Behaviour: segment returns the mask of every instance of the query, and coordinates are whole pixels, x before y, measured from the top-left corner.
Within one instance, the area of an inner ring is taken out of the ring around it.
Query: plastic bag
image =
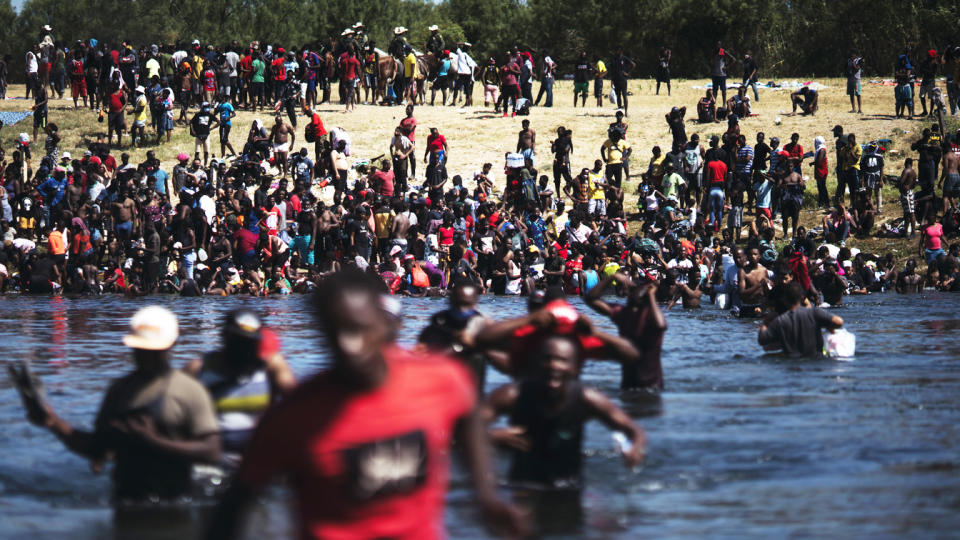
[[[827,333],[825,341],[825,349],[826,355],[832,358],[849,358],[855,356],[856,340],[855,335],[848,331],[841,328],[831,333]]]
[[[617,97],[615,89],[611,87],[611,89],[608,95],[608,98],[611,104],[616,104],[617,102]]]

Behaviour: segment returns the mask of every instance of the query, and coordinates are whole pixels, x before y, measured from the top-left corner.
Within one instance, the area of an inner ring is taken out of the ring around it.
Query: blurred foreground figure
[[[122,504],[172,499],[190,493],[192,463],[213,463],[220,458],[220,440],[212,402],[205,388],[193,378],[170,367],[169,350],[178,338],[178,321],[171,312],[159,306],[149,306],[138,311],[130,320],[131,332],[123,338],[124,344],[133,349],[135,371],[111,383],[96,419],[93,433],[75,429],[44,403],[25,399],[31,422],[49,429],[72,451],[90,460],[95,471],[101,470],[104,461],[112,457],[116,464],[113,474],[115,500]]]
[[[383,308],[381,283],[376,278],[356,271],[343,271],[324,280],[313,299],[316,313],[332,355],[332,367],[304,382],[262,418],[234,482],[217,511],[210,536],[214,538],[236,538],[245,508],[272,477],[285,473],[292,479],[299,510],[299,537],[304,538],[373,538],[428,539],[444,537],[443,510],[449,467],[449,451],[454,435],[466,456],[487,525],[516,534],[521,530],[519,515],[496,497],[484,429],[475,408],[475,385],[467,369],[446,357],[411,353],[394,344],[399,319]]]

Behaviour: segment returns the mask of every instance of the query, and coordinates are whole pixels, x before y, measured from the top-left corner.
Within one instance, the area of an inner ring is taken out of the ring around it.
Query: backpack
[[[529,116],[530,112],[530,102],[525,98],[518,98],[516,105],[516,114],[519,116]]]

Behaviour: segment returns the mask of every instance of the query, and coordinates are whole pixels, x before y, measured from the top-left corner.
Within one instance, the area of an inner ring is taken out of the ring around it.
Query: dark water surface
[[[619,391],[619,366],[606,363],[587,364],[584,381],[603,390],[645,427],[649,441],[648,461],[636,471],[627,470],[614,450],[608,430],[596,423],[589,424],[585,441],[585,485],[580,505],[554,503],[545,524],[560,538],[721,537],[956,537],[960,520],[960,296],[935,293],[917,296],[887,294],[855,298],[836,311],[858,337],[858,355],[853,361],[796,361],[763,355],[755,340],[757,323],[736,320],[710,306],[695,312],[671,311],[664,349],[664,367],[667,389],[659,400]],[[199,500],[174,511],[156,511],[116,524],[110,504],[108,477],[92,475],[85,461],[68,453],[53,436],[26,423],[16,394],[4,376],[0,380],[0,538],[189,538],[197,536],[208,501]],[[5,361],[32,356],[56,410],[76,426],[89,428],[108,381],[131,369],[121,342],[129,316],[148,301],[119,298],[91,299],[0,298],[0,341]],[[283,338],[284,351],[299,377],[325,366],[326,359],[302,297],[266,299],[220,298],[160,298],[180,319],[182,336],[175,349],[177,366],[215,345],[223,312],[242,305],[259,310]],[[451,538],[485,538],[464,473],[458,469],[454,474],[446,517]],[[251,514],[249,538],[290,537],[291,521],[283,488],[269,492]],[[405,299],[403,343],[412,343],[431,312],[444,308],[443,300]],[[490,316],[506,317],[524,312],[523,300],[485,297],[481,309]],[[495,372],[487,380],[490,389],[506,381]],[[607,322],[596,318],[602,328],[613,330]]]

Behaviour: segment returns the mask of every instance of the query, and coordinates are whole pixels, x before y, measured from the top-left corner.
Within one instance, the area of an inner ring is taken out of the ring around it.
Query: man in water
[[[663,390],[663,374],[661,360],[661,354],[663,339],[667,326],[666,320],[655,299],[655,288],[639,286],[631,281],[626,275],[618,272],[605,277],[585,296],[585,303],[599,313],[609,317],[617,327],[621,337],[629,339],[640,353],[640,361],[630,364],[623,364],[620,384],[622,388],[643,388],[655,390]],[[600,299],[613,282],[628,288],[628,302],[624,305],[612,305]]]
[[[219,459],[221,448],[214,408],[208,393],[198,381],[170,366],[169,351],[178,339],[178,323],[173,313],[159,306],[148,306],[137,311],[130,321],[131,332],[123,338],[124,344],[133,350],[134,371],[114,381],[108,389],[91,432],[76,429],[61,418],[47,404],[37,401],[28,404],[30,422],[52,431],[70,451],[90,460],[94,471],[101,471],[104,461],[112,457],[115,461],[113,493],[117,500],[144,501],[157,498],[170,500],[191,493],[191,468],[194,463],[213,463]]]
[[[821,308],[804,306],[806,294],[799,282],[794,281],[787,284],[778,285],[770,295],[785,309],[783,313],[761,325],[758,335],[758,343],[765,348],[778,348],[787,355],[798,357],[811,357],[823,355],[823,338],[821,330],[825,328],[832,331],[843,327],[844,320]]]
[[[546,338],[535,354],[536,373],[534,377],[505,385],[492,392],[482,408],[482,416],[488,424],[500,416],[509,415],[509,427],[491,430],[491,438],[496,443],[511,449],[513,457],[509,473],[510,481],[525,485],[535,485],[549,489],[575,489],[581,487],[583,426],[589,420],[598,419],[611,429],[626,435],[630,445],[622,445],[621,450],[628,467],[638,466],[644,458],[646,442],[643,430],[632,421],[628,415],[597,390],[583,386],[578,379],[583,351],[578,341],[571,336],[553,335]]]
[[[743,317],[757,317],[761,315],[766,289],[770,285],[767,270],[760,262],[760,253],[758,248],[752,247],[746,253],[746,262],[739,271],[737,286],[741,305],[738,316]]]
[[[381,295],[383,285],[377,278],[353,269],[328,276],[320,285],[313,300],[316,315],[331,350],[331,367],[306,381],[263,417],[232,485],[222,501],[214,520],[210,538],[235,538],[243,516],[256,495],[274,476],[286,473],[295,478],[294,491],[299,503],[299,536],[305,538],[438,538],[443,536],[443,503],[448,475],[448,455],[454,435],[468,459],[479,501],[490,527],[504,526],[511,534],[522,535],[522,521],[515,510],[497,499],[481,418],[476,414],[474,384],[466,368],[443,356],[415,354],[395,345],[399,316],[385,310]]]
[[[450,304],[449,308],[433,315],[428,326],[421,333],[418,341],[432,351],[448,355],[459,360],[472,371],[478,392],[482,394],[485,382],[486,368],[486,354],[475,347],[474,335],[487,323],[487,319],[477,309],[478,297],[480,293],[479,287],[473,282],[464,280],[456,284],[449,297]]]
[[[185,372],[197,378],[209,391],[214,401],[224,453],[232,454],[237,461],[249,441],[258,420],[270,404],[275,402],[282,396],[290,393],[296,386],[295,378],[279,349],[275,336],[264,328],[259,316],[250,310],[242,309],[228,313],[222,331],[223,347],[192,361],[184,368]]]

